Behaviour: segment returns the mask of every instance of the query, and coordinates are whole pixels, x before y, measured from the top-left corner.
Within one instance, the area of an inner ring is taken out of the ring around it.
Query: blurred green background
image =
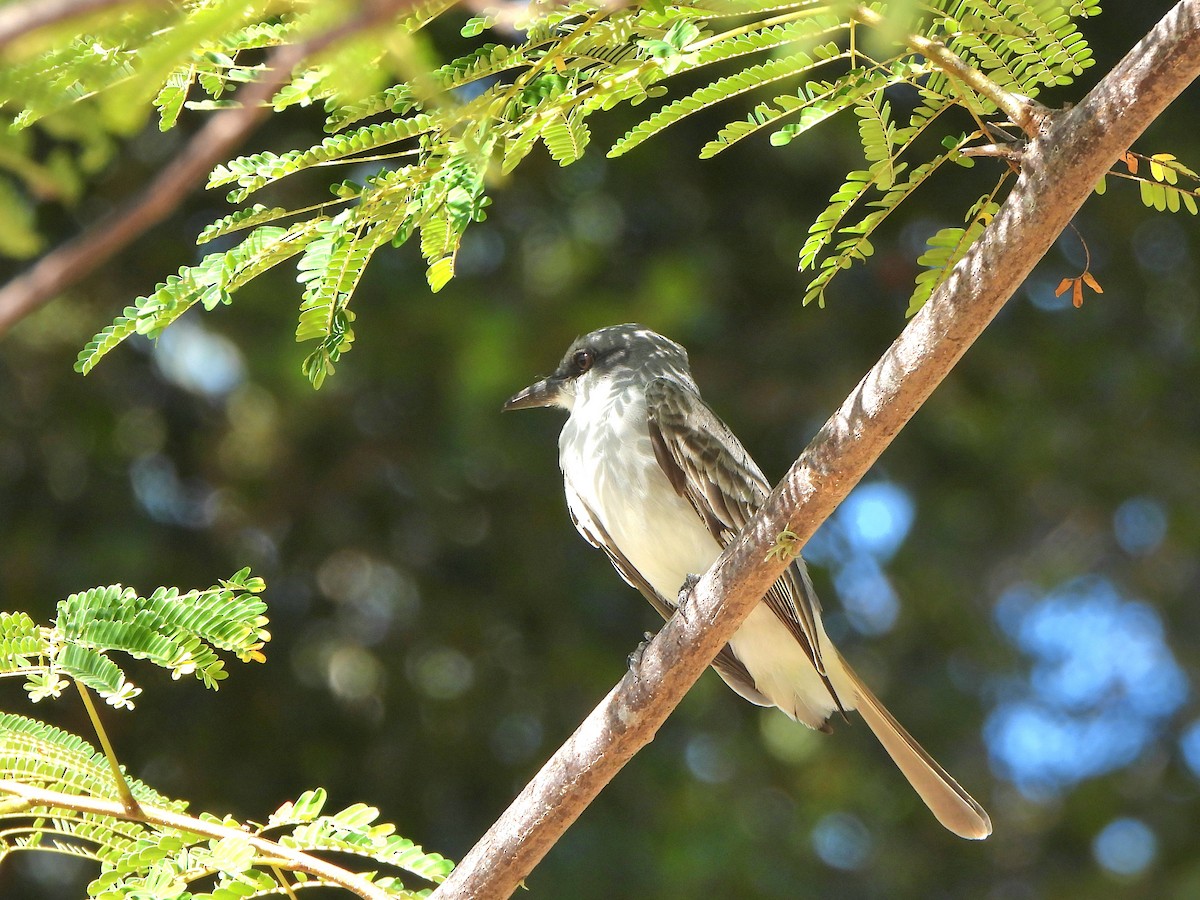
[[[705,395],[775,479],[898,332],[923,241],[991,187],[993,161],[946,174],[901,213],[870,262],[835,281],[828,309],[804,308],[796,258],[810,222],[861,154],[852,121],[831,123],[781,151],[759,140],[702,163],[695,154],[731,110],[681,124],[615,164],[599,152],[634,120],[627,110],[596,119],[593,153],[562,171],[542,154],[497,188],[488,222],[467,231],[458,278],[433,297],[415,246],[379,254],[356,299],[358,342],[319,394],[299,374],[305,349],[291,340],[300,290],[286,266],[239,292],[232,307],[185,317],[155,345],[135,340],[82,379],[70,369],[78,348],[132,298],[200,254],[191,241],[202,226],[227,211],[220,196],[201,196],[93,277],[18,326],[0,347],[0,607],[49,619],[59,597],[96,584],[205,586],[247,564],[266,578],[273,636],[266,667],[235,664],[219,694],[132,663],[131,676],[146,689],[136,711],[106,714],[119,756],[134,774],[199,809],[259,820],[308,787],[327,786],[333,807],[366,800],[411,839],[457,860],[615,681],[655,614],[569,526],[556,464],[557,412],[499,415],[502,399],[554,366],[572,337],[607,323],[639,320],[686,344]],[[1200,414],[1195,219],[1145,211],[1134,186],[1110,180],[1011,303],[808,550],[834,639],[900,719],[991,813],[996,834],[982,845],[958,841],[934,822],[857,718],[824,737],[741,701],[711,673],[531,875],[531,898],[1055,898],[1200,897],[1200,714],[1189,685],[1200,658]],[[71,209],[46,207],[39,223],[53,245],[141,187],[186,138],[147,126]],[[1120,3],[1086,27],[1099,60],[1078,85],[1043,99],[1055,104],[1080,98],[1169,6]],[[0,897],[76,898],[95,870],[57,855],[19,854],[0,867]],[[1200,165],[1200,94],[1192,89],[1136,148]],[[304,145],[320,132],[319,116],[296,113],[254,136],[244,150]],[[30,709],[18,683],[0,685],[0,705],[89,734],[73,700]],[[1083,269],[1082,238],[1104,292],[1075,310],[1053,287]]]

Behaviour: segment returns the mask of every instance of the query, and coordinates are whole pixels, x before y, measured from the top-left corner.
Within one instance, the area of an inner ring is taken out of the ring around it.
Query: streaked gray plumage
[[[574,341],[554,374],[529,386],[505,403],[505,409],[556,405],[571,411],[558,442],[570,515],[583,538],[604,551],[623,578],[642,593],[665,619],[673,613],[677,592],[689,575],[705,572],[766,499],[771,486],[736,437],[705,404],[692,377],[685,348],[642,326],[631,324],[603,328]],[[983,809],[910,737],[847,665],[824,631],[818,602],[802,560],[797,559],[740,627],[712,665],[737,693],[756,704],[776,706],[805,725],[827,731],[830,714],[857,709],[936,817],[955,834],[976,839],[988,836],[992,824]]]

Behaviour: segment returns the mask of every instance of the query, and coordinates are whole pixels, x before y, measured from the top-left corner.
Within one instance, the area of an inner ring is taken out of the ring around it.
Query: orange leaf
[[[1138,159],[1133,153],[1127,150],[1122,154],[1121,161],[1123,161],[1131,174],[1136,175],[1138,170]]]
[[[1070,278],[1063,278],[1055,290],[1055,297],[1060,296],[1071,287],[1075,280]]]
[[[1081,279],[1076,279],[1073,283],[1073,288],[1072,299],[1073,305],[1077,308],[1081,308],[1083,301],[1083,284]]]
[[[1089,271],[1085,271],[1082,276],[1083,282],[1095,292],[1098,294],[1103,294],[1104,292],[1098,282]]]

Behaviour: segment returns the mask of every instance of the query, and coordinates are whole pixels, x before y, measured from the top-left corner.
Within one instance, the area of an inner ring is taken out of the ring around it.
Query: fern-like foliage
[[[52,626],[39,627],[24,613],[0,613],[0,676],[23,676],[32,701],[60,696],[72,679],[95,691],[112,706],[130,708],[141,689],[130,682],[111,654],[115,651],[150,661],[171,671],[173,678],[191,674],[214,690],[227,675],[218,651],[230,652],[242,661],[263,661],[262,648],[271,637],[266,628],[265,604],[256,596],[265,586],[245,568],[224,581],[205,590],[180,591],[176,588],[159,587],[147,597],[120,585],[92,588],[61,600]]]
[[[101,358],[134,333],[155,337],[168,325],[198,302],[210,309],[222,303],[229,304],[235,290],[255,277],[303,251],[316,238],[325,218],[315,217],[287,227],[259,226],[241,243],[226,251],[208,255],[197,265],[184,267],[157,286],[154,293],[139,298],[110,325],[93,337],[76,358],[75,370],[86,375]],[[232,230],[225,219],[213,226],[213,231]]]
[[[0,103],[9,103],[17,129],[62,112],[76,100],[94,95],[106,111],[132,97],[150,97],[166,129],[190,109],[229,106],[238,85],[262,77],[262,50],[337,29],[351,36],[298,67],[273,100],[275,110],[321,104],[328,136],[308,147],[244,155],[215,168],[209,183],[238,205],[293,174],[371,163],[376,174],[357,183],[331,178],[334,197],[294,210],[257,203],[222,217],[202,232],[201,241],[248,231],[240,244],[183,269],[128,308],[81,352],[77,366],[83,372],[131,333],[154,336],[189,307],[230,302],[236,290],[271,266],[296,257],[302,291],[295,337],[316,343],[303,369],[317,387],[354,343],[352,296],[373,256],[417,234],[430,288],[440,290],[452,277],[463,230],[484,217],[488,173],[515,169],[539,144],[563,166],[591,150],[590,116],[624,103],[636,106],[665,95],[672,80],[685,75],[694,87],[653,110],[607,151],[617,157],[686,118],[718,107],[733,109],[730,119],[699,151],[706,158],[758,137],[782,147],[848,110],[857,121],[866,167],[855,163],[800,249],[800,267],[813,273],[804,301],[823,303],[835,274],[871,256],[874,230],[949,162],[970,166],[969,146],[995,142],[990,123],[1018,97],[1036,98],[1046,87],[1068,85],[1093,63],[1078,23],[1099,13],[1097,0],[939,0],[850,4],[812,0],[689,0],[617,5],[590,0],[483,11],[460,20],[462,37],[479,45],[446,64],[392,66],[392,48],[405,47],[410,61],[429,58],[424,27],[453,8],[453,0],[399,4],[391,27],[356,35],[350,5],[209,0],[128,15],[103,34],[69,37],[0,74]],[[1164,176],[1143,181],[1143,198],[1155,208],[1192,210],[1195,196]],[[969,226],[953,245],[979,234]],[[924,273],[917,294],[937,279]]]
[[[951,270],[965,254],[999,210],[995,197],[999,190],[1000,184],[992,193],[982,198],[968,211],[966,228],[951,227],[941,229],[928,239],[928,249],[916,262],[926,268],[917,276],[915,288],[910,298],[906,314],[910,316],[915,314],[947,278]]]
[[[106,900],[190,897],[228,900],[289,894],[297,887],[369,885],[387,896],[414,899],[428,895],[429,888],[405,886],[414,875],[426,885],[443,881],[453,864],[396,834],[394,826],[378,822],[378,810],[359,803],[334,813],[323,813],[326,793],[317,788],[282,806],[262,824],[211,815],[187,816],[187,803],[164,796],[118,766],[109,749],[102,753],[81,737],[19,714],[0,712],[0,861],[18,851],[56,852],[89,858],[99,863],[99,874],[88,887],[89,896]],[[159,588],[146,597],[118,584],[75,593],[60,602],[54,624],[40,627],[24,612],[0,613],[0,676],[25,676],[31,700],[60,695],[70,678],[104,696],[112,705],[130,707],[137,692],[111,657],[114,651],[149,660],[170,671],[174,679],[190,673],[214,689],[225,676],[218,650],[231,653],[244,661],[261,660],[267,633],[262,581],[245,569],[205,591]],[[325,862],[328,855],[356,860],[370,871],[359,873]],[[280,869],[293,870],[286,883]]]
[[[440,854],[426,852],[409,840],[396,835],[394,825],[376,822],[380,811],[364,804],[356,804],[334,814],[320,815],[328,796],[322,788],[303,793],[295,802],[285,803],[271,816],[263,831],[287,830],[289,842],[308,850],[336,851],[366,857],[404,870],[432,882],[441,882],[450,872],[452,864]]]
[[[83,739],[55,727],[21,715],[0,712],[0,860],[15,850],[35,849],[74,853],[82,852],[105,864],[130,852],[150,832],[144,825],[94,813],[21,806],[4,797],[3,782],[29,785],[75,796],[103,799],[115,798],[113,773],[106,757]],[[185,804],[168,799],[140,781],[125,776],[125,782],[135,799],[142,803],[182,813]]]
[[[277,862],[248,840],[234,836],[206,840],[171,829],[149,829],[122,852],[102,859],[102,874],[89,885],[89,891],[98,898],[123,898],[144,891],[165,878],[173,879],[179,891],[195,881],[216,880],[216,889],[211,897],[256,897],[280,894],[282,886],[269,868]],[[395,834],[394,825],[376,822],[379,811],[361,803],[333,813],[322,814],[327,794],[318,788],[282,805],[264,824],[238,822],[227,817],[220,824],[256,837],[266,836],[290,848],[314,855],[331,852],[360,858],[375,867],[386,866],[435,884],[443,881],[452,869],[452,863],[438,854],[425,852],[420,846]],[[366,879],[392,896],[414,900],[428,894],[428,890],[407,889],[402,875],[370,875]],[[293,887],[316,887],[329,883],[302,871],[295,872]]]
[[[397,835],[393,825],[377,822],[379,811],[361,803],[324,815],[325,790],[306,791],[294,802],[284,803],[264,824],[239,822],[229,817],[202,816],[198,821],[222,825],[223,837],[212,837],[153,821],[164,811],[183,819],[188,804],[165,797],[141,781],[124,776],[125,784],[136,802],[146,810],[143,821],[81,808],[77,800],[111,801],[115,796],[113,774],[108,758],[80,737],[21,715],[0,712],[0,864],[10,854],[23,851],[54,852],[89,858],[99,863],[99,875],[88,885],[89,896],[109,900],[139,897],[245,898],[278,895],[283,891],[277,873],[280,857],[248,837],[264,837],[291,850],[316,856],[330,852],[359,859],[376,871],[385,866],[402,874],[361,876],[394,897],[417,899],[429,891],[405,888],[405,873],[435,885],[446,878],[453,863]],[[298,869],[292,887],[314,887],[333,882]],[[24,786],[51,793],[53,800],[21,801]],[[209,894],[186,894],[204,885]]]

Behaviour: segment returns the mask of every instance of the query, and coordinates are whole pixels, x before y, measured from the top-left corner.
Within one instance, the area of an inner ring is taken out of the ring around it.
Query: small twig
[[[1149,181],[1152,184],[1161,184],[1161,182],[1152,181],[1139,175],[1134,175],[1119,171],[1115,169],[1110,169],[1105,175],[1141,183]],[[1194,190],[1177,186],[1179,185],[1166,184],[1164,186],[1181,194],[1186,194],[1198,199],[1200,199],[1200,190]]]
[[[964,148],[961,152],[961,156],[980,157],[994,157],[1019,162],[1026,151],[1022,145],[1006,144],[989,144]]]
[[[270,867],[278,882],[290,900],[297,900],[295,893],[280,867],[273,862]]]
[[[982,134],[996,139],[995,143],[966,148],[961,151],[963,156],[1000,158],[1008,161],[1011,171],[1020,172],[1020,164],[1028,146],[1028,141],[1014,134],[997,124],[989,122],[981,124]]]
[[[302,851],[254,834],[209,820],[205,820],[149,805],[141,805],[141,814],[136,821],[168,828],[216,840],[231,839],[247,843],[281,868],[310,875],[352,892],[365,900],[389,900],[391,895],[362,876]],[[38,807],[64,809],[127,820],[131,818],[119,802],[53,791],[11,780],[0,780],[0,793],[18,797]]]
[[[1072,290],[1072,302],[1076,309],[1082,307],[1085,286],[1089,288],[1098,294],[1104,294],[1103,289],[1090,270],[1090,250],[1082,235],[1072,222],[1069,227],[1081,244],[1085,257],[1083,268],[1080,275],[1072,277],[1066,277],[1061,280],[1054,293],[1057,298],[1068,290]]]
[[[377,0],[363,4],[363,12],[330,30],[298,44],[280,46],[271,53],[263,80],[247,84],[236,96],[239,105],[213,115],[185,147],[132,202],[97,221],[91,228],[42,257],[36,264],[0,288],[0,337],[15,323],[87,275],[155,225],[167,218],[219,160],[225,159],[271,111],[270,100],[288,82],[294,69],[305,59],[358,32],[379,25],[415,0]]]
[[[133,795],[117,760],[114,750],[93,703],[88,690],[80,681],[74,680],[101,746],[112,770],[118,795],[128,817],[140,821],[143,816],[141,806]]]

